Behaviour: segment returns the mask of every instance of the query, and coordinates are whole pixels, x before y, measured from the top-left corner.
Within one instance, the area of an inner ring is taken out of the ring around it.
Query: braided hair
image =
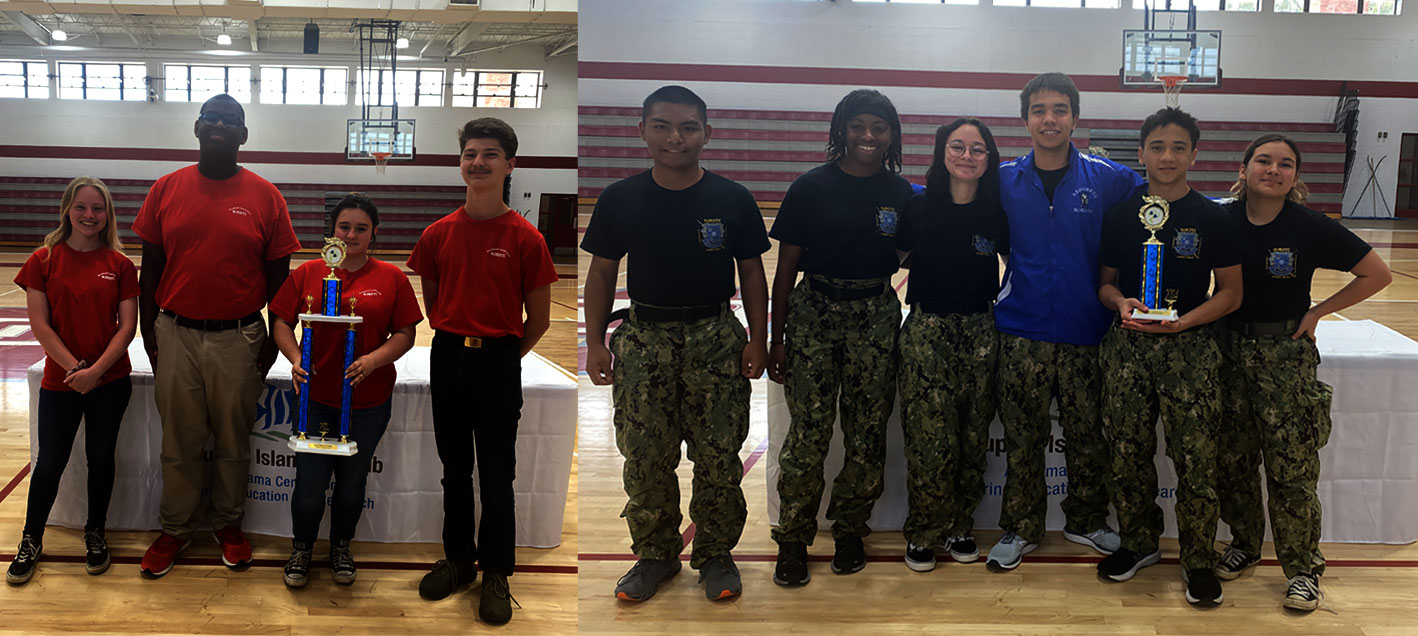
[[[855,116],[865,113],[876,115],[885,120],[890,127],[892,134],[891,142],[883,158],[884,167],[894,173],[899,173],[902,165],[902,148],[903,144],[901,123],[895,107],[887,97],[878,91],[870,89],[857,89],[845,96],[836,106],[831,121],[826,152],[828,162],[835,162],[846,156],[846,129],[848,121]]]

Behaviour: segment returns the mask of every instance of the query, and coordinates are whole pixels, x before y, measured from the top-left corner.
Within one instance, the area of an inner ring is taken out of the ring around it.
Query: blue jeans
[[[291,503],[294,540],[310,544],[315,542],[326,505],[325,493],[333,474],[335,480],[331,502],[330,540],[352,539],[364,505],[367,479],[374,452],[388,425],[391,415],[392,398],[377,406],[351,410],[349,438],[358,444],[358,454],[347,457],[314,453],[296,453],[296,481]],[[341,410],[312,401],[309,405],[309,418],[312,430],[318,430],[318,422],[328,422],[337,436]]]

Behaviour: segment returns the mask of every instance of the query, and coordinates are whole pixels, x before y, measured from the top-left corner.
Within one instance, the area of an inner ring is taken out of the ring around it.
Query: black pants
[[[291,509],[294,540],[311,545],[316,541],[320,525],[327,503],[326,493],[333,475],[335,482],[328,500],[331,511],[330,540],[353,539],[365,503],[368,475],[374,454],[391,418],[392,398],[374,407],[351,410],[349,436],[359,446],[356,455],[346,457],[314,453],[296,453],[296,479],[291,498]],[[311,400],[309,422],[330,422],[337,432],[341,410]]]
[[[41,539],[59,488],[60,480],[67,465],[81,421],[86,422],[85,449],[87,462],[88,518],[85,525],[86,530],[104,528],[113,488],[115,471],[115,452],[120,424],[132,393],[131,378],[124,377],[95,388],[86,395],[71,391],[53,391],[40,388],[38,405],[38,455],[32,471],[24,532]]]
[[[463,564],[478,563],[484,571],[512,575],[515,563],[515,528],[513,482],[515,473],[517,427],[521,408],[520,342],[515,338],[485,340],[481,348],[467,347],[462,336],[441,331],[436,333],[431,347],[430,382],[436,446],[443,467],[444,507],[443,541],[447,560]],[[483,513],[480,519],[476,516],[472,475],[477,464]]]

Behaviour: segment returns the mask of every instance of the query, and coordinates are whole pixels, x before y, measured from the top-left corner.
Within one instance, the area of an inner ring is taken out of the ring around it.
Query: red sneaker
[[[166,533],[162,533],[147,550],[140,564],[140,573],[154,578],[162,576],[169,572],[175,564],[178,554],[190,545],[190,540],[182,540]]]
[[[234,524],[213,532],[214,536],[221,546],[223,563],[229,568],[234,569],[249,565],[252,560],[252,547],[239,527]]]

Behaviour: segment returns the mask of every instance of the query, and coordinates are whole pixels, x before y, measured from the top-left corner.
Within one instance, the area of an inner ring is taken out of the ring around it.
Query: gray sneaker
[[[1116,531],[1105,525],[1088,533],[1077,533],[1066,528],[1063,532],[1064,538],[1072,542],[1087,546],[1104,555],[1111,555],[1120,548],[1120,538]]]
[[[622,601],[643,602],[652,597],[660,585],[678,573],[682,566],[678,558],[670,559],[641,559],[623,576],[619,580],[615,589],[615,596]]]
[[[729,553],[725,553],[707,560],[701,567],[699,581],[705,584],[705,593],[707,598],[714,601],[730,599],[739,596],[743,590],[739,571]]]
[[[1022,557],[1036,549],[1037,545],[1027,541],[1011,530],[1006,532],[999,541],[990,551],[987,558],[987,566],[1003,569],[1015,569],[1022,561]]]
[[[1239,577],[1246,570],[1258,564],[1261,559],[1260,554],[1250,554],[1229,544],[1219,558],[1215,567],[1215,573],[1221,580],[1233,580]]]

